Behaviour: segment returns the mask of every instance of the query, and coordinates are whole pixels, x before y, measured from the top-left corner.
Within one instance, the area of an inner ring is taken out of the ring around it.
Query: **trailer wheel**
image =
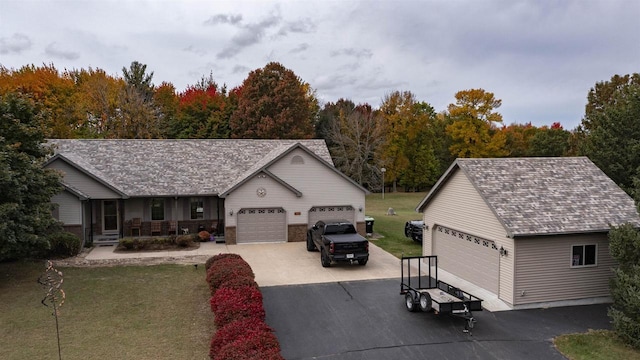
[[[420,294],[419,303],[420,308],[423,312],[427,312],[432,310],[432,301],[431,297],[429,293],[422,293]]]
[[[417,309],[416,302],[415,304],[414,298],[411,292],[407,292],[405,295],[405,303],[406,307],[409,312],[415,312]]]

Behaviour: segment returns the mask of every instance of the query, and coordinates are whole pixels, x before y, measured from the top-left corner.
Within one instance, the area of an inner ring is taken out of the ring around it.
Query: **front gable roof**
[[[297,144],[286,146],[281,146],[275,149],[257,162],[243,175],[238,178],[236,182],[230,186],[227,190],[220,194],[221,197],[225,197],[251,178],[262,171],[294,192],[298,197],[302,195],[299,191],[294,189],[284,181],[267,170],[269,166],[277,162],[288,154],[297,149],[300,149],[308,154],[324,165],[328,169],[336,173],[360,189],[366,194],[370,192],[339,171],[330,163],[323,158],[319,156],[301,143],[295,143]]]
[[[266,169],[271,163],[296,148],[302,148],[334,170],[339,173],[335,168],[324,140],[271,140],[237,139],[140,140],[122,139],[109,140],[103,139],[56,139],[47,141],[54,146],[55,157],[62,157],[77,168],[129,197],[217,195],[228,192],[249,176]]]
[[[418,206],[416,211],[423,211],[439,190],[443,188],[452,174],[457,171],[462,171],[511,237],[522,236],[601,232],[607,232],[611,225],[618,225],[629,222],[639,227],[640,219],[633,200],[586,157],[559,157],[557,158],[511,158],[457,159],[449,168]]]

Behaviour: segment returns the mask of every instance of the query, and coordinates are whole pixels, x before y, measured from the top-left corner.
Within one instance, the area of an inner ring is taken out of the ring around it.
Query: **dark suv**
[[[405,227],[405,236],[411,238],[415,241],[421,243],[423,238],[423,233],[424,221],[420,220],[414,220],[406,222]]]

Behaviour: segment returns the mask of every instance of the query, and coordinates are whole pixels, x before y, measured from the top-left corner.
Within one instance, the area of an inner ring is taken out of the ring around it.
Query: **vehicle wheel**
[[[331,263],[331,261],[329,257],[324,250],[321,250],[321,263],[323,267],[329,267]]]
[[[426,293],[422,293],[420,294],[419,303],[420,309],[424,312],[429,312],[432,308],[432,300],[430,294]]]
[[[405,295],[405,303],[406,307],[409,312],[415,312],[417,309],[413,296],[411,292],[407,292]]]
[[[405,237],[410,237],[411,232],[410,230],[411,226],[409,222],[406,222],[405,225],[404,234],[405,232]]]
[[[366,259],[359,259],[358,261],[359,265],[363,266],[366,265],[367,261],[368,263],[368,258],[364,258]]]
[[[314,244],[310,234],[307,234],[307,251],[311,252],[316,250],[316,248],[315,244]]]

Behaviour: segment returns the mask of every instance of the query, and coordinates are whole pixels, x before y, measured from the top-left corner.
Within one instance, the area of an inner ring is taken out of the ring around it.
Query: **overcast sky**
[[[395,90],[410,91],[421,101],[429,102],[438,111],[444,111],[458,90],[481,88],[494,93],[503,102],[499,110],[506,123],[532,123],[537,126],[559,122],[568,130],[580,124],[588,91],[596,82],[608,80],[614,75],[640,72],[640,0],[522,1],[319,1],[108,1],[0,0],[0,65],[16,69],[29,64],[39,65],[52,63],[59,69],[100,68],[113,75],[122,76],[122,69],[135,60],[148,65],[147,69],[154,72],[153,83],[172,82],[179,92],[211,73],[218,84],[232,88],[241,84],[251,70],[264,67],[270,61],[280,62],[316,90],[321,102],[334,102],[341,98],[378,107],[385,96]]]

